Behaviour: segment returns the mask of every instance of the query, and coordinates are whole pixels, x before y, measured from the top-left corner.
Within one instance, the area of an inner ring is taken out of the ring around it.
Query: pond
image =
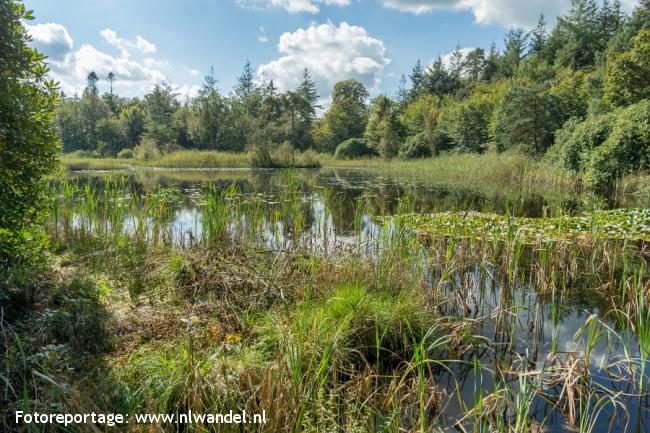
[[[78,172],[68,174],[76,192],[91,190],[111,204],[89,203],[68,206],[73,227],[87,226],[88,230],[112,230],[117,226],[126,233],[144,229],[146,236],[154,236],[157,229],[180,247],[221,230],[243,231],[267,248],[278,251],[301,247],[315,254],[340,254],[348,252],[376,258],[397,239],[413,252],[414,267],[433,288],[441,288],[446,301],[438,306],[441,314],[470,320],[471,331],[482,340],[458,359],[431,369],[442,391],[440,425],[452,431],[459,430],[459,419],[480,430],[482,416],[476,415],[477,400],[499,388],[511,389],[514,398],[527,402],[533,418],[549,431],[570,431],[566,420],[577,412],[592,414],[572,421],[584,431],[641,432],[650,429],[647,397],[639,397],[640,365],[647,365],[637,337],[617,307],[626,299],[604,287],[607,281],[640,275],[640,286],[648,288],[645,270],[635,273],[648,257],[645,243],[638,243],[623,276],[611,277],[588,266],[583,256],[572,256],[577,270],[556,287],[539,280],[532,264],[511,270],[489,261],[460,263],[450,272],[440,264],[440,249],[414,239],[405,240],[408,231],[397,230],[385,217],[400,214],[427,214],[450,211],[491,213],[533,218],[581,214],[597,208],[649,207],[639,197],[606,197],[571,191],[532,191],[512,185],[502,188],[485,185],[458,185],[434,184],[413,178],[396,178],[367,171],[330,169],[287,171],[269,170],[148,170],[116,172]],[[126,212],[112,214],[110,210],[135,199],[145,211],[141,215],[131,207]],[[586,393],[590,408],[574,407],[573,393]],[[164,203],[163,226],[156,227],[150,210],[162,208]],[[525,377],[534,377],[536,393],[532,393]],[[226,211],[226,228],[223,220],[214,216]],[[444,352],[438,358],[449,359]]]

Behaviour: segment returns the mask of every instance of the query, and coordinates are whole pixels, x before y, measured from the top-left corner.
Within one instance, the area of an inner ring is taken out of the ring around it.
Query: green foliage
[[[399,120],[397,110],[397,104],[393,103],[390,99],[384,96],[380,96],[373,100],[371,111],[365,133],[365,137],[368,145],[377,150],[380,155],[385,158],[390,158],[396,155],[401,144],[403,132],[403,128]]]
[[[134,158],[134,154],[133,149],[123,149],[117,154],[117,158],[120,159],[130,159]]]
[[[650,53],[650,29],[643,29],[633,38],[631,49],[622,53],[613,55],[608,61],[605,70],[604,92],[606,101],[615,106],[622,106],[650,98]]]
[[[449,101],[448,105],[444,106],[440,116],[440,127],[451,140],[454,150],[461,152],[483,152],[487,147],[489,136],[489,127],[495,105],[498,98],[498,88],[491,87],[477,89],[468,97],[460,101]]]
[[[594,150],[587,164],[586,171],[584,177],[588,184],[595,187],[602,187],[606,186],[619,177],[633,170],[647,169],[650,164],[650,101],[647,100],[616,111],[616,118],[613,123],[611,132],[605,141]]]
[[[588,185],[595,187],[605,187],[617,178],[631,171],[646,169],[649,163],[650,147],[650,101],[643,101],[628,107],[618,109],[610,113],[590,117],[581,122],[577,119],[570,119],[557,134],[556,143],[548,157],[564,168],[580,173]]]
[[[556,98],[548,92],[545,87],[528,87],[516,85],[510,88],[506,95],[504,104],[497,110],[493,127],[495,144],[498,151],[503,151],[513,148],[520,148],[529,155],[537,156],[543,154],[553,142],[554,137],[553,133],[562,124],[556,105]]]
[[[32,16],[22,3],[4,0],[0,4],[0,13],[3,23],[0,27],[0,201],[0,228],[2,232],[0,266],[4,272],[16,265],[21,265],[40,248],[40,237],[33,225],[38,223],[44,207],[41,179],[55,168],[60,143],[53,126],[54,112],[58,97],[55,83],[48,80],[44,56],[28,46],[30,38],[22,23],[31,20]]]
[[[154,160],[160,157],[162,153],[156,141],[150,138],[146,137],[141,140],[141,141],[133,150],[133,156],[137,159],[141,160],[146,161]]]
[[[347,80],[335,84],[332,96],[332,105],[316,128],[315,137],[317,149],[323,152],[333,153],[338,144],[351,138],[358,138],[363,136],[367,124],[366,103],[368,93],[363,84],[355,80]]]
[[[611,133],[612,125],[616,117],[615,113],[606,113],[608,114],[590,117],[583,121],[578,118],[574,118],[565,123],[562,129],[558,130],[556,134],[556,145],[554,150],[557,162],[564,168],[577,172],[583,171],[590,156],[591,151],[602,144]]]
[[[373,148],[368,145],[366,140],[361,138],[353,138],[340,143],[337,147],[334,156],[337,159],[355,159],[359,158],[377,156],[378,152]]]
[[[425,131],[412,136],[408,137],[399,150],[399,157],[403,159],[410,159],[423,158],[432,156],[431,143]]]

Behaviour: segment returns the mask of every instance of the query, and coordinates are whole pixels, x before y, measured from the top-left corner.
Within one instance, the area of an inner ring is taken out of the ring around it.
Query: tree
[[[443,96],[452,92],[457,86],[458,82],[446,69],[441,58],[439,56],[429,69],[427,74],[425,83],[428,93],[439,96]]]
[[[462,66],[463,75],[464,75],[471,79],[471,80],[478,81],[482,79],[484,66],[485,66],[485,50],[481,48],[476,48],[468,53],[463,61]]]
[[[605,80],[604,84],[605,100],[613,106],[622,106],[630,104],[646,99],[650,99],[650,53],[650,29],[642,29],[633,39],[631,49],[620,54],[614,55],[608,61],[605,68]]]
[[[109,72],[106,78],[109,83],[110,87],[110,94],[113,95],[113,83],[115,82],[116,78],[115,74],[113,72]]]
[[[505,98],[505,102],[497,111],[494,128],[494,138],[497,150],[502,151],[515,147],[520,147],[529,155],[538,156],[544,153],[553,142],[555,132],[561,125],[561,120],[556,108],[555,98],[543,87],[528,87],[516,85],[510,88]]]
[[[599,23],[599,17],[598,8],[594,0],[572,0],[572,6],[570,11],[565,17],[560,17],[551,37],[552,48],[556,51],[555,58],[556,63],[561,66],[568,66],[579,69],[587,68],[594,64],[597,54],[605,48],[605,36]]]
[[[87,75],[86,82],[86,87],[84,93],[89,94],[98,95],[98,88],[97,84],[99,80],[98,76],[97,75],[94,71],[92,71]]]
[[[30,37],[22,23],[33,19],[32,13],[25,8],[24,4],[9,0],[0,0],[0,15],[3,23],[0,27],[0,165],[0,237],[0,288],[4,288],[11,276],[17,277],[17,269],[23,269],[22,278],[27,278],[24,272],[36,263],[40,248],[41,231],[38,224],[45,204],[42,195],[42,178],[56,168],[59,143],[53,123],[58,95],[57,84],[48,79],[44,56],[29,46]]]
[[[622,11],[622,6],[620,0],[615,0],[610,6],[609,0],[603,0],[601,8],[598,14],[598,20],[601,27],[601,31],[605,38],[608,39],[615,33],[616,33],[624,21],[624,15]]]
[[[305,68],[302,75],[302,79],[298,87],[294,93],[293,105],[298,116],[298,123],[296,131],[297,137],[297,147],[303,149],[310,147],[313,143],[313,138],[311,132],[316,115],[316,110],[322,107],[318,103],[319,95],[317,89],[316,84],[312,79],[308,69]]]
[[[145,113],[137,100],[123,109],[120,114],[119,119],[124,136],[125,144],[127,148],[133,148],[138,144],[145,130]]]
[[[418,59],[409,77],[411,82],[411,87],[409,95],[410,99],[414,99],[418,96],[424,92],[424,87],[426,78],[424,69],[421,63],[420,59]]]
[[[514,73],[521,60],[523,59],[525,52],[525,47],[529,36],[520,28],[508,30],[504,40],[505,50],[500,63],[500,74],[504,77],[511,77]]]
[[[530,36],[530,43],[529,54],[535,54],[539,56],[543,56],[545,49],[548,37],[548,33],[546,27],[546,23],[545,18],[543,12],[539,17],[538,22],[535,28],[531,31]]]
[[[192,133],[193,139],[200,147],[208,149],[225,149],[226,144],[223,138],[223,133],[224,113],[226,106],[217,88],[217,80],[215,77],[214,68],[211,67],[209,73],[205,75],[202,87],[197,98],[192,101],[192,107],[194,115],[197,120],[196,126],[196,130]]]
[[[362,137],[366,127],[367,118],[366,109],[366,101],[368,97],[368,93],[363,84],[355,80],[346,80],[337,83],[334,87],[332,95],[332,105],[316,128],[315,139],[319,150],[327,152],[334,152],[338,144],[349,139]]]
[[[174,142],[175,136],[172,126],[172,116],[179,106],[176,96],[169,82],[164,81],[156,84],[152,90],[144,96],[143,104],[146,111],[145,131],[145,136],[153,140],[158,146],[171,144]]]
[[[80,102],[80,112],[82,119],[85,136],[85,143],[82,144],[82,149],[88,150],[97,148],[98,144],[98,131],[97,126],[100,121],[108,117],[110,112],[107,104],[99,96],[97,84],[99,80],[97,74],[93,71],[87,75],[86,86],[83,92],[82,98]]]
[[[407,87],[407,82],[406,78],[403,73],[399,82],[396,99],[399,104],[403,107],[408,103],[409,97],[409,93]]]
[[[381,130],[384,119],[392,116],[394,111],[393,102],[388,97],[381,95],[374,99],[371,104],[370,114],[364,135],[369,146],[379,151],[379,146],[383,131]]]
[[[464,61],[464,56],[459,44],[450,55],[449,64],[449,70],[452,76],[456,78],[457,80],[461,78]]]

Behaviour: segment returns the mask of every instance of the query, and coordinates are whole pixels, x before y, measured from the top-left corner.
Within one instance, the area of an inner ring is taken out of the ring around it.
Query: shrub
[[[423,132],[407,138],[404,144],[400,148],[399,153],[399,157],[403,159],[412,159],[429,157],[432,155],[431,148],[427,135],[427,134]]]
[[[365,157],[379,156],[375,150],[368,146],[365,139],[354,138],[345,141],[339,144],[336,149],[334,156],[337,159],[355,159]]]
[[[130,159],[134,158],[134,154],[133,149],[123,149],[117,154],[117,158],[122,159]]]
[[[150,138],[143,138],[139,144],[133,149],[133,154],[136,159],[147,161],[156,159],[161,157],[162,154],[158,146],[154,140]]]
[[[584,180],[592,187],[605,187],[617,178],[635,169],[647,167],[650,163],[650,101],[646,100],[617,111],[611,132],[605,141],[593,151],[587,164]]]
[[[591,151],[602,144],[610,134],[613,123],[616,117],[615,113],[610,113],[589,118],[581,122],[575,118],[570,120],[564,124],[563,128],[557,131],[556,136],[557,158],[560,165],[564,168],[578,172],[583,171],[590,156]]]
[[[253,147],[249,152],[250,163],[252,167],[263,168],[267,168],[274,167],[274,164],[267,146],[263,145],[258,145]]]

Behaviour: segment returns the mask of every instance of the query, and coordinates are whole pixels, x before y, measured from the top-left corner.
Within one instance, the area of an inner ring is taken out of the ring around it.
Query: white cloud
[[[52,64],[62,65],[69,61],[73,48],[73,40],[64,26],[56,23],[46,23],[32,26],[28,25],[26,27],[32,38],[32,44],[35,48],[49,57],[48,61]]]
[[[109,44],[120,50],[121,57],[130,57],[130,50],[135,49],[145,54],[152,54],[156,52],[156,46],[144,38],[138,35],[134,41],[131,41],[118,37],[116,32],[107,28],[99,32],[100,34],[105,41]]]
[[[441,60],[443,64],[446,68],[450,68],[451,64],[452,57],[454,54],[453,50],[452,52],[445,54],[441,56]],[[459,48],[459,51],[464,59],[471,51],[475,50],[475,48],[473,47],[467,47],[463,48]],[[432,63],[438,59],[435,59],[431,61],[431,65]]]
[[[183,85],[175,85],[172,87],[174,92],[176,93],[180,101],[184,101],[188,98],[192,98],[197,97],[201,88],[199,85],[191,85],[185,84]]]
[[[165,76],[161,71],[148,67],[143,64],[126,57],[114,57],[98,50],[91,45],[85,44],[74,54],[74,66],[73,73],[76,78],[82,80],[92,71],[96,72],[99,77],[104,77],[110,72],[114,72],[119,81],[129,81],[154,82],[163,80]]]
[[[236,0],[236,3],[240,6],[246,8],[260,9],[267,8],[281,8],[286,10],[291,13],[299,13],[303,12],[315,14],[320,11],[320,4],[341,6],[345,6],[349,5],[351,0]]]
[[[520,26],[529,28],[535,25],[541,11],[551,21],[558,15],[565,13],[570,8],[570,2],[565,0],[437,0],[383,0],[384,7],[419,14],[439,10],[471,11],[474,15],[476,22],[480,24],[496,24],[508,27]]]
[[[258,74],[266,73],[282,91],[293,89],[298,85],[302,71],[307,67],[317,85],[320,97],[327,97],[336,82],[346,79],[356,79],[363,83],[371,90],[379,85],[384,69],[391,61],[385,57],[385,47],[383,41],[370,36],[363,27],[352,26],[344,22],[337,26],[330,22],[320,25],[312,25],[306,29],[299,29],[292,33],[285,33],[281,35],[278,46],[281,57],[259,67]]]
[[[258,36],[258,41],[262,43],[264,43],[268,42],[269,38],[267,36],[266,31],[264,27],[260,27],[259,30],[260,30],[260,34]]]
[[[155,83],[166,79],[165,69],[169,68],[169,63],[165,60],[149,57],[139,60],[132,58],[131,51],[135,54],[152,54],[156,50],[154,44],[139,36],[133,41],[121,39],[113,30],[105,29],[100,32],[104,40],[119,50],[119,56],[114,56],[98,49],[91,44],[83,44],[75,51],[72,37],[63,25],[55,23],[48,23],[26,27],[33,39],[31,45],[47,56],[52,77],[59,81],[61,89],[68,94],[79,94],[83,90],[88,73],[94,71],[100,79],[100,84],[106,85],[105,77],[112,71],[117,77],[116,87],[121,95],[126,96],[140,95],[150,89]],[[198,86],[179,86],[179,95],[194,95]]]

